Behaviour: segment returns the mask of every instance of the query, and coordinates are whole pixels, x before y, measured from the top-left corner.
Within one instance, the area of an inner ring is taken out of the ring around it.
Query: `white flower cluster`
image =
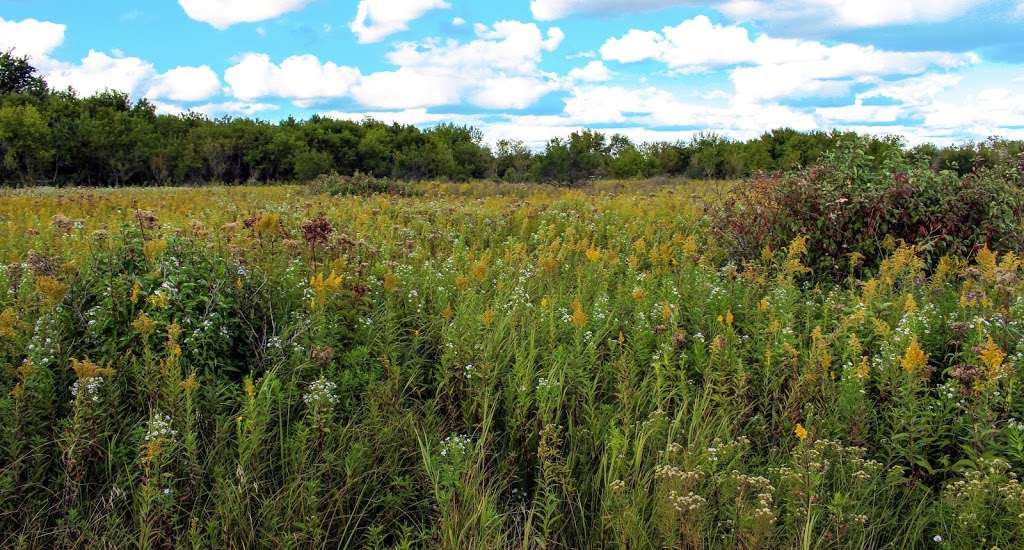
[[[440,456],[457,458],[462,456],[470,443],[469,437],[457,434],[453,434],[442,441],[441,445]]]
[[[338,399],[336,392],[337,387],[335,383],[322,377],[310,384],[309,391],[303,396],[303,400],[306,404],[314,407],[323,406],[330,406],[336,403]]]
[[[148,422],[147,431],[144,441],[147,442],[170,439],[177,435],[177,431],[172,428],[171,418],[158,412],[153,415],[152,419]]]
[[[99,392],[103,382],[103,379],[99,377],[90,377],[76,380],[70,389],[74,401],[81,393],[84,400],[97,404],[100,400]]]
[[[536,386],[536,390],[539,391],[546,390],[550,388],[556,388],[560,387],[560,382],[556,380],[551,380],[544,377],[539,378]]]

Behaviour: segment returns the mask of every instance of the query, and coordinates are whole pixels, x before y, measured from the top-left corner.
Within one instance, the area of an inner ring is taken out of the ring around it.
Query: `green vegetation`
[[[1024,294],[1018,220],[1005,220],[1003,208],[1020,209],[1021,170],[938,175],[891,158],[877,164],[856,142],[813,169],[765,184],[593,182],[581,189],[491,183],[410,185],[362,176],[328,176],[308,187],[146,188],[114,191],[7,190],[0,201],[0,493],[0,546],[7,548],[211,547],[502,548],[1016,548],[1024,542],[1024,401],[1016,388],[1024,362]],[[848,223],[821,208],[806,234],[792,232],[810,214],[773,203],[766,234],[753,248],[728,222],[742,217],[749,185],[788,197],[820,187],[809,204],[827,204],[840,189],[854,203],[913,181],[916,186],[896,215],[927,219],[913,199],[960,186],[965,194],[1000,192],[998,207],[912,240],[898,223],[885,234],[850,226],[846,242],[865,252],[858,264],[832,270],[831,225]],[[1000,254],[984,246],[988,228],[1000,228]],[[974,239],[940,248],[944,230]]]
[[[478,129],[445,123],[423,131],[412,125],[387,124],[369,119],[357,122],[315,116],[302,122],[289,118],[276,124],[258,120],[226,117],[212,120],[198,114],[158,115],[153,104],[144,98],[132,103],[127,95],[113,90],[82,98],[72,90],[50,91],[25,58],[9,52],[0,53],[0,183],[9,185],[104,186],[308,181],[327,173],[352,176],[358,173],[405,181],[491,179],[508,182],[542,182],[577,185],[595,178],[648,178],[661,175],[697,179],[736,179],[763,173],[774,173],[814,165],[824,153],[857,136],[844,131],[800,133],[783,127],[747,141],[734,141],[712,133],[698,133],[688,142],[635,144],[621,134],[608,135],[590,130],[575,132],[565,139],[554,138],[537,152],[518,141],[503,140],[487,148]],[[977,168],[990,168],[1024,151],[1024,142],[995,139],[945,148],[925,145],[908,150],[898,140],[870,138],[865,153],[881,160],[891,151],[903,151],[939,170],[952,169],[962,177]]]

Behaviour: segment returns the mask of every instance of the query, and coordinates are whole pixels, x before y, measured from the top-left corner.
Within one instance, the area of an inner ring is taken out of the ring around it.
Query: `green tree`
[[[0,97],[12,94],[27,94],[39,99],[43,98],[47,91],[47,86],[42,77],[36,75],[36,69],[29,62],[27,56],[15,56],[12,48],[0,53]]]
[[[39,111],[32,105],[0,107],[0,153],[5,171],[4,179],[10,180],[15,178],[22,184],[35,181],[50,164],[53,152],[49,149],[50,131]]]
[[[530,165],[533,155],[530,149],[523,141],[503,139],[498,141],[495,145],[495,177],[506,182],[522,182],[526,180],[529,174]]]

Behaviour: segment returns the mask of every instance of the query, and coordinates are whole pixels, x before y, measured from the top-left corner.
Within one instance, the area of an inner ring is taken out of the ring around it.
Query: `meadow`
[[[876,238],[876,258],[852,257],[845,276],[824,278],[808,258],[825,245],[803,234],[740,259],[724,244],[714,209],[729,193],[729,184],[696,182],[596,182],[582,189],[486,183],[414,185],[407,194],[326,194],[299,186],[0,191],[0,548],[1016,548],[1024,544],[1024,400],[1017,385],[1024,360],[1024,257],[987,250],[932,259],[928,250],[890,235]]]

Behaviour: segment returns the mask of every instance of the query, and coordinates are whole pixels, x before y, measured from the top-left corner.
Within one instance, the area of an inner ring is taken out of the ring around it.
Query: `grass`
[[[0,197],[0,495],[0,547],[577,548],[1013,548],[1024,542],[1024,494],[1017,477],[1024,462],[1024,410],[1016,385],[1023,356],[1021,260],[984,251],[975,259],[949,258],[927,271],[919,250],[880,239],[886,258],[875,278],[813,284],[801,260],[812,243],[800,238],[749,263],[731,261],[711,236],[707,211],[728,189],[713,183],[661,185],[599,182],[580,190],[486,184],[420,186],[420,196],[317,196],[297,187],[4,192]]]

